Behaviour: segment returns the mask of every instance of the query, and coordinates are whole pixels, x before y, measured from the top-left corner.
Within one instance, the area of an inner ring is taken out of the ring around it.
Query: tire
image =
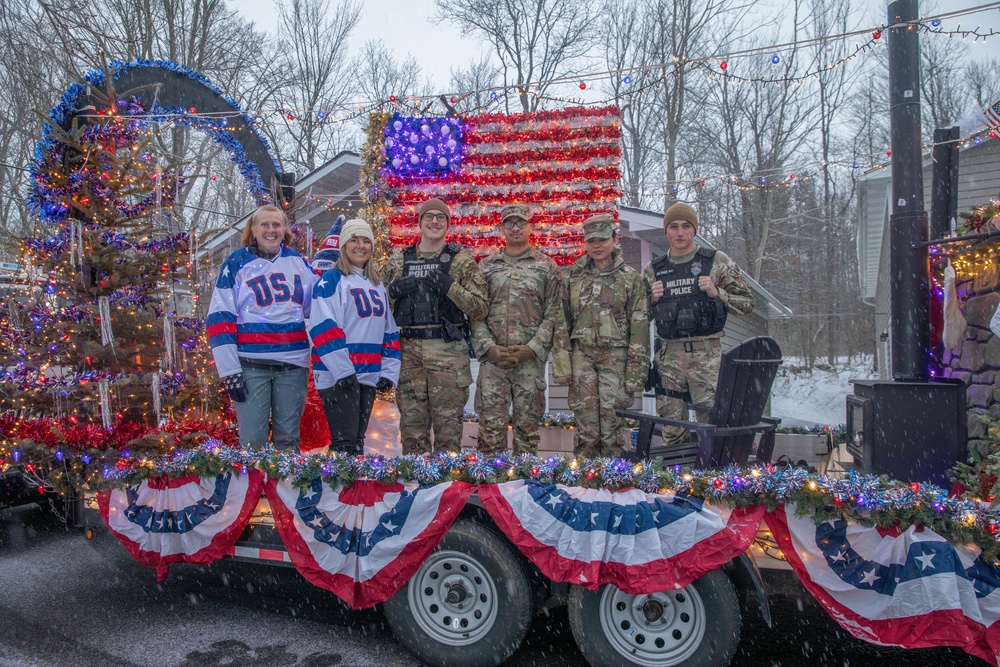
[[[395,636],[411,653],[424,662],[435,667],[455,666],[480,667],[499,665],[518,649],[527,631],[533,614],[532,591],[529,579],[516,554],[506,541],[481,524],[468,520],[458,519],[432,554],[407,583],[384,606],[384,611]]]
[[[728,665],[734,654],[740,639],[741,619],[737,594],[728,576],[720,569],[706,574],[683,589],[645,595],[630,595],[609,584],[604,585],[595,593],[577,585],[571,588],[568,604],[570,625],[579,648],[592,667],[615,667],[623,664],[647,667],[716,667]]]

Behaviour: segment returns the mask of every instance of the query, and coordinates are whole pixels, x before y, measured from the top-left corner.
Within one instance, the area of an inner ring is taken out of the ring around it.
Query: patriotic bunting
[[[764,512],[763,506],[732,510],[710,506],[695,498],[677,495],[653,495],[634,488],[616,492],[518,480],[498,485],[481,486],[478,494],[488,512],[507,537],[551,580],[582,585],[592,590],[607,582],[630,594],[637,594],[680,588],[745,552],[755,536]]]
[[[268,479],[265,489],[280,535],[297,570],[311,583],[334,593],[354,609],[366,608],[387,600],[398,591],[422,564],[447,532],[474,490],[473,486],[460,481],[428,486],[362,481],[334,488],[316,478],[307,489],[297,489],[288,482]]]
[[[804,586],[843,628],[856,637],[873,644],[913,648],[956,646],[997,666],[1000,653],[1000,573],[994,565],[981,560],[979,549],[971,545],[955,546],[932,531],[914,526],[905,531],[887,530],[834,520],[817,525],[811,517],[795,517],[795,505],[781,505],[765,519],[770,530]]]
[[[766,512],[763,504],[729,510],[678,493],[650,494],[634,488],[612,491],[522,480],[477,486],[457,481],[431,485],[361,481],[333,487],[317,478],[302,490],[286,480],[265,479],[260,471],[226,473],[213,477],[152,477],[137,485],[97,494],[102,520],[136,560],[156,569],[158,581],[167,576],[170,562],[209,564],[227,554],[291,562],[308,581],[337,595],[356,610],[387,601],[409,580],[440,542],[475,490],[499,530],[548,578],[596,590],[607,582],[635,595],[681,588],[738,556],[749,547]],[[817,525],[811,517],[795,517],[795,504],[786,504],[767,514],[767,525],[802,584],[845,630],[868,643],[912,648],[955,646],[1000,667],[1000,567],[983,559],[976,545],[954,545],[928,528],[882,529],[836,519]],[[264,491],[286,550],[252,554],[235,545]]]
[[[189,475],[171,479],[166,476],[147,479],[137,485],[98,494],[99,511],[106,526],[138,562],[156,569],[157,580],[161,581],[168,575],[170,563],[186,563],[209,564],[228,554],[246,526],[262,492],[263,476],[258,470],[244,475],[227,473],[205,478]]]

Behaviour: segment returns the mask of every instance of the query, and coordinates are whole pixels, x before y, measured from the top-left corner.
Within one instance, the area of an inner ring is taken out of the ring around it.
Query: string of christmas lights
[[[232,446],[214,435],[219,428],[201,422],[152,430],[132,427],[128,434],[93,426],[68,428],[73,437],[51,445],[26,437],[11,439],[8,432],[30,433],[31,427],[5,420],[0,427],[5,436],[0,443],[0,461],[50,470],[54,487],[96,490],[133,486],[146,479],[163,476],[174,477],[193,474],[205,477],[231,472],[243,474],[257,468],[273,479],[290,480],[297,488],[307,488],[317,477],[333,485],[365,480],[384,482],[409,481],[431,484],[457,480],[475,484],[493,484],[516,480],[614,490],[637,488],[649,493],[690,495],[733,508],[794,502],[803,514],[811,514],[818,523],[835,517],[870,525],[908,527],[919,523],[958,543],[975,542],[990,561],[1000,555],[1000,541],[997,536],[1000,519],[993,499],[967,499],[951,496],[935,484],[909,483],[849,472],[842,480],[796,468],[764,464],[713,470],[699,470],[612,458],[578,458],[570,456],[484,455],[474,450],[390,457],[380,455],[350,456],[339,454],[304,455],[266,447],[260,450]],[[96,441],[111,448],[101,450],[87,445]]]
[[[533,83],[540,89],[561,84],[573,84],[584,90],[588,89],[587,81],[615,78],[628,85],[637,84],[644,78],[655,84],[671,77],[671,69],[679,63],[693,66],[715,79],[729,79],[743,83],[783,84],[796,83],[818,76],[871,50],[881,40],[889,26],[883,24],[863,29],[716,54],[694,57],[679,55],[669,61],[555,77]],[[202,115],[220,120],[241,115],[260,127],[275,119],[289,123],[308,118],[309,123],[349,123],[371,112],[408,107],[419,113],[426,113],[428,106],[444,98],[454,104],[475,95],[485,96],[490,104],[498,105],[509,96],[525,94],[573,104],[607,105],[610,100],[586,103],[579,98],[559,98],[531,89],[523,91],[514,84],[481,89],[422,95],[399,96],[392,94],[386,99],[369,99],[332,103],[326,108],[301,108],[288,105],[241,111],[233,101],[234,111],[209,114],[186,114],[184,110],[176,110],[176,115],[160,115],[159,121],[183,121],[186,115]],[[763,57],[774,66],[784,62],[778,53],[820,43],[831,52],[836,42],[860,36],[868,38],[864,43],[853,47],[852,53],[807,73],[785,77],[763,76],[743,76],[733,72],[733,65],[740,60]],[[925,34],[985,40],[1000,34],[992,29],[982,33],[981,28],[948,30],[941,27],[943,19],[955,18],[1000,7],[1000,3],[990,3],[982,6],[922,18],[910,23]],[[174,63],[168,63],[177,71],[194,74],[218,92],[206,78]],[[131,61],[125,65],[132,66],[136,63],[163,62],[159,61]],[[654,72],[663,72],[651,77],[645,75]]]

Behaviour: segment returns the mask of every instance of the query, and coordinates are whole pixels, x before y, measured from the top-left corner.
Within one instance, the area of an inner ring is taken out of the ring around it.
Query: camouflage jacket
[[[627,348],[627,355],[624,384],[627,391],[638,391],[643,387],[649,366],[649,334],[648,299],[645,286],[640,274],[625,263],[620,249],[615,248],[611,266],[604,270],[597,269],[587,255],[580,257],[571,267],[567,281],[568,300],[566,313],[570,340],[589,346],[612,348]],[[563,364],[554,364],[561,369]]]
[[[729,313],[748,315],[755,309],[755,301],[749,286],[743,277],[737,264],[722,251],[716,251],[709,275],[719,291],[719,297],[723,302],[724,306]],[[651,304],[651,293],[652,285],[655,279],[651,262],[644,267],[642,275]],[[721,338],[722,333],[717,333],[710,336],[696,336],[686,340],[693,341],[712,338]],[[679,263],[683,263],[691,259],[695,251],[677,259]]]
[[[529,345],[541,362],[547,360],[554,336],[560,328],[565,328],[562,298],[562,274],[554,260],[533,247],[517,256],[511,256],[502,251],[480,261],[480,268],[487,282],[489,293],[489,312],[485,319],[474,321],[472,326],[474,351],[481,359],[493,345]]]
[[[472,320],[486,317],[489,307],[487,299],[488,291],[485,279],[476,262],[472,256],[464,251],[454,257],[449,274],[455,281],[446,295]],[[401,251],[390,256],[381,272],[382,279],[387,288],[402,275],[404,259]],[[418,257],[426,259],[437,257],[444,249],[434,253],[418,252]]]

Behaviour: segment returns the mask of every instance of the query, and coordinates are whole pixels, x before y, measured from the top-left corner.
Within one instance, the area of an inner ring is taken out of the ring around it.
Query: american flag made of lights
[[[620,183],[621,135],[619,110],[615,107],[578,108],[510,115],[500,113],[449,117],[418,117],[395,114],[384,127],[385,162],[379,174],[390,206],[387,219],[392,247],[399,250],[418,241],[417,208],[429,198],[440,198],[453,211],[448,240],[470,248],[478,260],[497,251],[505,243],[499,226],[502,207],[516,202],[532,206],[533,244],[561,264],[570,263],[583,252],[582,222],[593,214],[610,213],[617,219],[617,199],[621,194]]]
[[[983,113],[986,120],[987,126],[995,128],[1000,127],[1000,99],[998,101],[986,108]]]

